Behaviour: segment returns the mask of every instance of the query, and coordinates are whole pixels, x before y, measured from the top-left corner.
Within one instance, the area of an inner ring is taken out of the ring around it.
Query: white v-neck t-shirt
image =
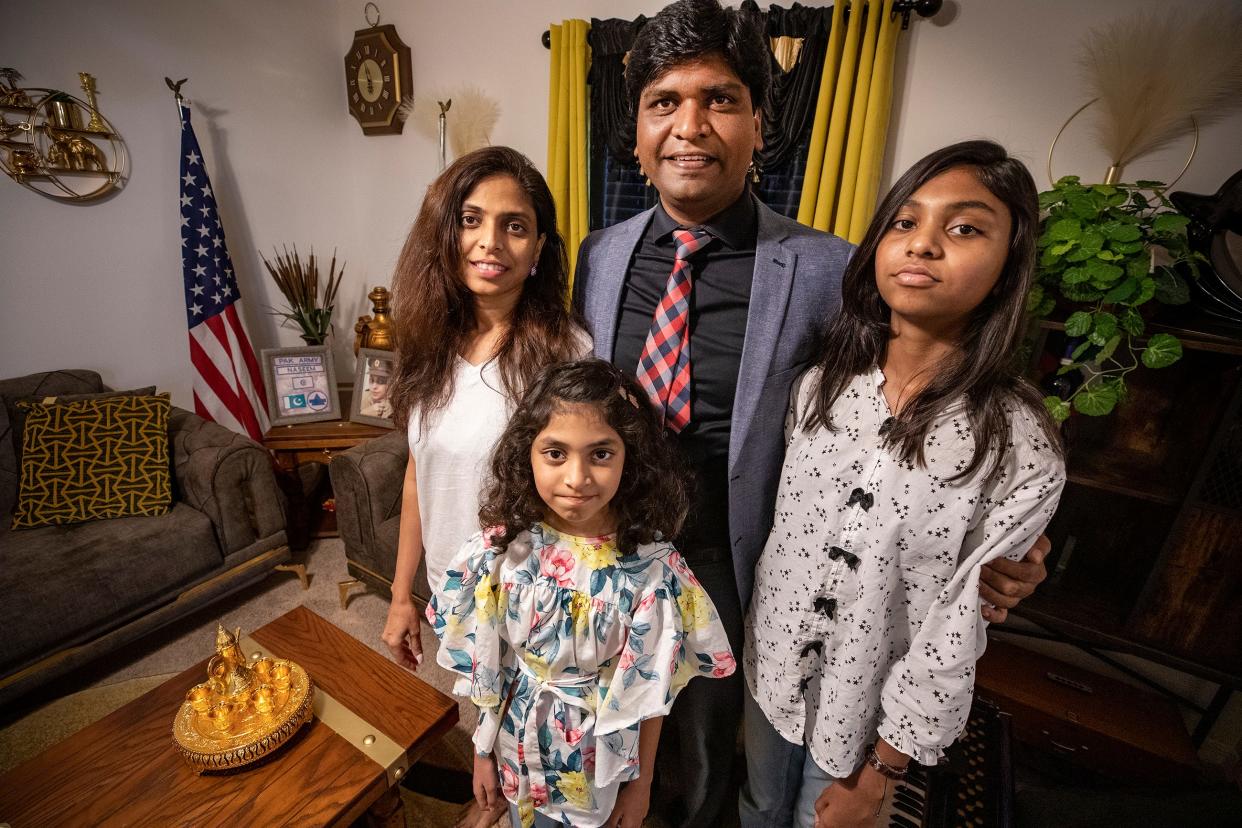
[[[481,488],[487,476],[491,454],[512,413],[514,403],[505,394],[498,361],[493,359],[476,366],[459,356],[454,365],[453,392],[445,407],[433,414],[426,430],[422,430],[422,417],[416,412],[411,416],[408,430],[409,446],[415,462],[419,509],[425,560],[431,589],[435,590],[454,555],[465,541],[480,530],[478,516]]]
[[[421,431],[422,419],[417,410],[411,414],[408,430],[408,441],[415,463],[424,555],[430,588],[436,591],[454,555],[469,538],[480,530],[478,516],[481,490],[488,476],[491,454],[517,404],[506,395],[498,360],[492,358],[476,366],[459,355],[454,363],[453,394],[444,408],[434,413],[426,431]],[[578,358],[590,357],[592,349],[591,337],[576,327],[572,333]]]

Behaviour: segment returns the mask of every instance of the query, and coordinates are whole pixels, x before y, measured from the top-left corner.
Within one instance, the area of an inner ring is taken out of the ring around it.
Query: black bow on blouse
[[[860,505],[864,511],[868,511],[874,504],[874,498],[872,494],[860,488],[855,488],[852,492],[846,506]]]
[[[828,555],[831,560],[844,560],[851,570],[856,570],[861,560],[854,554],[836,546],[831,546],[828,551]]]

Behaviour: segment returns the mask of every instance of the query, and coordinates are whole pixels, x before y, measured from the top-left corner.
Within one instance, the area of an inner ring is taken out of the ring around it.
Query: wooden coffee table
[[[172,722],[187,690],[205,678],[205,660],[0,777],[0,822],[16,828],[121,825],[197,826],[346,826],[378,802],[393,803],[393,784],[410,765],[458,721],[457,703],[302,606],[249,635],[267,653],[297,662],[307,670],[318,690],[339,704],[302,728],[282,750],[254,765],[233,771],[196,775],[183,760],[172,740]],[[400,755],[387,768],[367,756],[376,746],[364,746],[366,735],[377,735]],[[214,642],[204,641],[204,650],[210,652]]]

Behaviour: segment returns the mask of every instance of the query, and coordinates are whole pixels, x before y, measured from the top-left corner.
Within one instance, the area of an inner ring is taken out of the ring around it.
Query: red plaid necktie
[[[691,231],[678,229],[673,234],[677,247],[673,269],[667,283],[665,293],[658,305],[638,364],[637,379],[655,405],[663,411],[665,425],[676,433],[682,431],[690,421],[690,360],[689,299],[692,287],[690,258],[712,240],[710,234],[702,230]]]

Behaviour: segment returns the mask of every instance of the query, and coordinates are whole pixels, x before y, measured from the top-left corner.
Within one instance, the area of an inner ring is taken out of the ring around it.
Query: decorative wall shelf
[[[85,101],[62,91],[43,88],[17,88],[12,82],[21,75],[4,69],[9,84],[0,83],[0,168],[16,182],[47,197],[70,202],[84,202],[97,199],[124,186],[128,175],[128,153],[124,142],[115,128],[94,106],[94,77],[80,72],[83,87],[90,100]]]

